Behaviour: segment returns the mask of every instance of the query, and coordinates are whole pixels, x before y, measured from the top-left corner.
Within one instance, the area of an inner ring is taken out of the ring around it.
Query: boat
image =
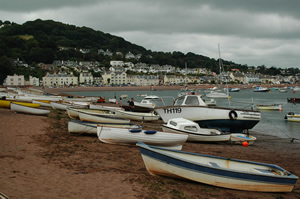
[[[279,92],[282,93],[287,93],[289,91],[286,89],[279,89]]]
[[[296,114],[293,112],[289,112],[287,115],[286,114],[284,119],[288,120],[286,121],[300,122],[300,114]]]
[[[89,109],[100,110],[108,110],[112,111],[117,110],[122,110],[122,109],[121,107],[111,106],[105,106],[101,105],[89,104]]]
[[[256,137],[250,135],[245,133],[232,133],[230,136],[230,143],[235,144],[244,144],[242,143],[247,142],[247,145],[251,145],[256,141]]]
[[[16,102],[12,102],[10,105],[11,112],[12,111],[22,113],[30,114],[35,115],[48,115],[50,112],[50,110],[43,109],[39,108],[30,107],[15,103]]]
[[[206,97],[211,98],[223,98],[224,99],[229,98],[229,94],[228,93],[224,93],[219,91],[211,91],[210,93],[206,94]]]
[[[229,92],[239,92],[240,90],[240,88],[229,88]]]
[[[160,99],[160,97],[155,95],[148,95],[143,98],[145,99],[156,100]]]
[[[276,104],[268,105],[256,104],[256,109],[259,110],[275,110],[280,111],[284,110],[282,108],[282,104]]]
[[[32,102],[32,100],[47,100],[55,102],[63,100],[61,96],[52,96],[36,95],[18,95],[14,97],[14,100],[24,102]]]
[[[109,101],[111,103],[117,104],[115,103],[117,103],[117,99],[115,98],[109,98],[108,102]]]
[[[171,118],[178,118],[182,117],[193,121],[199,124],[200,128],[217,128],[224,132],[239,133],[243,132],[245,130],[253,128],[261,119],[261,115],[259,111],[240,109],[236,109],[224,107],[215,107],[207,106],[203,100],[200,95],[185,95],[175,99],[175,103],[171,106],[165,106],[157,107],[154,109],[166,124]]]
[[[155,121],[159,120],[160,116],[158,115],[154,112],[149,113],[137,112],[128,111],[118,110],[114,111],[114,112],[117,117],[133,120],[142,121]]]
[[[41,105],[39,106],[46,107],[52,108],[51,101],[45,100],[32,100],[32,103],[36,103]]]
[[[25,102],[21,102],[6,100],[0,100],[0,107],[5,108],[10,108],[11,103],[19,104],[25,106],[35,108],[39,108],[40,106],[40,104],[36,103]]]
[[[142,128],[140,125],[132,123],[105,123],[95,122],[81,121],[69,119],[68,124],[68,131],[69,133],[86,134],[90,134],[97,135],[97,126],[114,127],[118,128],[133,129],[140,129]]]
[[[163,124],[161,129],[165,132],[167,132],[184,133],[188,135],[188,137],[187,141],[194,142],[212,142],[229,141],[230,139],[230,133],[225,133],[217,129],[207,128],[201,128],[198,124],[198,123],[192,121],[184,118],[173,118],[168,121],[167,124]]]
[[[277,165],[250,161],[202,154],[162,148],[155,146],[150,146],[142,142],[138,142],[137,145],[139,148],[143,161],[148,172],[152,175],[159,175],[193,181],[219,187],[246,191],[269,192],[291,192],[296,184],[298,177],[282,168]]]
[[[97,129],[97,133],[98,137],[102,142],[112,144],[134,145],[138,142],[141,141],[145,143],[166,148],[181,150],[183,145],[186,141],[188,136],[187,134],[181,134],[165,132],[161,132],[152,130],[130,129],[115,128],[98,126]]]
[[[269,92],[269,89],[265,87],[256,87],[256,88],[252,90],[255,92]]]
[[[135,108],[134,107],[135,112],[142,112],[147,113],[153,111],[155,107],[155,105],[152,101],[147,99],[144,99],[140,102],[134,102]],[[130,111],[130,109],[129,105],[122,105],[122,109],[123,107],[125,111]]]
[[[293,104],[297,103],[300,103],[300,97],[295,97],[297,98],[287,98],[287,102],[290,103],[295,103]]]
[[[81,121],[99,122],[104,123],[130,123],[130,120],[124,119],[125,118],[112,117],[109,115],[95,115],[83,112],[78,112],[79,117]]]
[[[295,86],[293,89],[293,91],[300,91],[300,86]]]

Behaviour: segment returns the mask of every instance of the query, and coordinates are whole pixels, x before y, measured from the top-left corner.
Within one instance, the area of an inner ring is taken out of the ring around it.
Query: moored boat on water
[[[138,141],[137,145],[139,146],[140,152],[147,170],[152,175],[157,175],[185,179],[220,187],[247,191],[270,192],[291,192],[296,184],[298,177],[276,165],[235,159],[195,153],[166,149],[160,147],[150,146]]]
[[[259,110],[269,110],[282,111],[282,104],[276,104],[268,105],[256,104],[256,109]]]
[[[293,112],[289,112],[287,115],[286,114],[284,119],[288,120],[286,121],[296,122],[300,122],[300,114],[296,114]]]
[[[269,92],[269,89],[265,87],[256,87],[256,88],[252,90],[255,92]]]

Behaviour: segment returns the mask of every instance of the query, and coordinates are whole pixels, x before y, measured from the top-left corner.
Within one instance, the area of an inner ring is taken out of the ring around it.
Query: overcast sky
[[[61,0],[0,0],[0,20],[6,20],[20,24],[38,19],[47,20],[49,19],[80,27],[84,26],[122,37],[129,42],[142,46],[153,51],[162,51],[167,52],[180,51],[184,53],[191,52],[218,59],[218,44],[220,44],[222,58],[237,63],[252,66],[264,65],[268,67],[300,67],[300,0],[178,0]]]

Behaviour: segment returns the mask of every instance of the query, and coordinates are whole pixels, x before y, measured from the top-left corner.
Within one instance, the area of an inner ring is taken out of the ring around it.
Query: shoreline
[[[175,85],[177,86],[130,86],[114,87],[110,86],[96,87],[76,87],[54,88],[47,88],[37,87],[36,89],[55,95],[66,95],[65,91],[66,92],[82,92],[109,91],[154,91],[173,90],[177,90],[179,91],[185,87],[186,86],[179,86]],[[212,88],[219,85],[204,84],[206,85],[188,85],[188,89],[190,90],[195,89],[195,90],[200,89],[207,89]],[[236,87],[242,89],[251,89],[257,86],[255,85],[240,85],[233,84],[235,85],[228,85],[228,88],[232,87]],[[288,86],[286,85],[273,85],[271,86],[267,84],[263,84],[261,85],[256,85],[258,86],[271,88],[274,87],[282,88]],[[300,86],[300,84],[296,84],[292,86]]]

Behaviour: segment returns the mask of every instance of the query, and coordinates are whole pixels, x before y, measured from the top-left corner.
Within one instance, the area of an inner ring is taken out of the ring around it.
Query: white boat
[[[279,92],[282,93],[287,93],[289,91],[286,89],[279,89]]]
[[[293,112],[289,112],[285,117],[284,119],[288,120],[286,121],[300,122],[300,114],[296,114]]]
[[[235,133],[240,133],[244,130],[250,129],[254,127],[260,120],[261,116],[260,112],[251,110],[237,109],[228,108],[224,107],[211,107],[206,105],[202,98],[198,95],[187,95],[176,98],[173,106],[166,106],[156,107],[154,110],[161,116],[162,120],[166,123],[173,118],[178,118],[182,117],[193,121],[199,124],[200,128],[219,128],[221,131]]]
[[[109,98],[109,100],[107,100],[111,103],[114,103],[114,105],[117,101],[117,99],[115,98]]]
[[[161,117],[158,115],[154,112],[149,113],[137,112],[126,111],[120,110],[113,111],[117,117],[133,120],[140,121],[156,121]]]
[[[230,139],[230,133],[225,133],[217,129],[206,128],[202,128],[196,123],[190,120],[183,118],[174,118],[169,120],[167,124],[163,124],[161,129],[165,132],[169,132],[184,133],[188,135],[188,137],[187,141],[196,142],[210,142],[229,141]]]
[[[146,95],[144,99],[156,100],[160,99],[160,97],[155,95],[147,95],[147,97]]]
[[[282,108],[282,104],[276,104],[268,105],[256,104],[256,109],[259,110],[273,110],[280,111],[284,110]]]
[[[229,92],[239,92],[240,90],[240,88],[229,88]]]
[[[32,100],[32,103],[37,103],[41,105],[39,106],[52,108],[52,106],[49,100],[49,103],[44,101],[36,100]]]
[[[97,126],[114,127],[118,128],[133,129],[141,129],[142,127],[136,124],[132,123],[106,123],[92,122],[73,120],[69,120],[68,123],[68,131],[69,133],[88,134],[92,134],[97,135]]]
[[[62,100],[62,97],[60,96],[49,96],[33,95],[28,95],[24,96],[20,95],[18,95],[13,98],[17,101],[28,102],[32,102],[32,100],[47,100],[55,102]]]
[[[36,115],[46,115],[50,113],[50,110],[43,109],[39,108],[36,108],[25,106],[12,102],[10,105],[11,112],[12,111],[22,113],[24,113]]]
[[[256,137],[246,134],[242,133],[232,133],[230,136],[230,142],[233,144],[244,144],[242,143],[246,142],[249,144],[247,145],[252,145],[256,139]]]
[[[53,109],[62,110],[68,110],[66,109],[70,107],[79,108],[86,108],[89,106],[84,103],[84,105],[81,105],[81,103],[75,104],[77,103],[71,102],[73,103],[67,102],[61,101],[63,102],[50,102],[51,105]]]
[[[120,107],[109,106],[97,105],[93,104],[89,104],[89,109],[102,110],[108,110],[112,111],[117,110],[122,110],[122,108]]]
[[[188,135],[184,134],[171,133],[165,132],[161,132],[152,130],[130,129],[125,129],[108,127],[104,127],[98,126],[97,129],[97,133],[98,137],[102,142],[106,143],[115,144],[136,145],[137,142],[141,141],[152,145],[164,147],[172,149],[182,150],[182,145],[186,142]]]
[[[79,117],[81,121],[99,122],[104,123],[130,123],[130,120],[125,119],[121,118],[113,117],[102,115],[94,115],[87,113],[82,112],[78,112]]]
[[[295,86],[293,89],[293,91],[300,91],[300,86]]]
[[[206,94],[206,97],[211,98],[225,98],[223,99],[229,98],[229,94],[227,93],[216,91],[211,91],[210,93]]]
[[[269,89],[265,87],[256,87],[256,88],[252,90],[255,92],[269,92]]]
[[[270,192],[291,192],[296,184],[298,177],[278,166],[278,165],[234,159],[202,154],[166,149],[160,147],[150,146],[138,141],[139,149],[147,171],[152,175],[159,175],[187,180],[189,180],[220,187],[247,191]]]
[[[136,106],[148,108],[150,109],[154,109],[155,108],[155,104],[152,102],[151,101],[151,100],[144,99],[140,102],[134,102],[135,107]]]

